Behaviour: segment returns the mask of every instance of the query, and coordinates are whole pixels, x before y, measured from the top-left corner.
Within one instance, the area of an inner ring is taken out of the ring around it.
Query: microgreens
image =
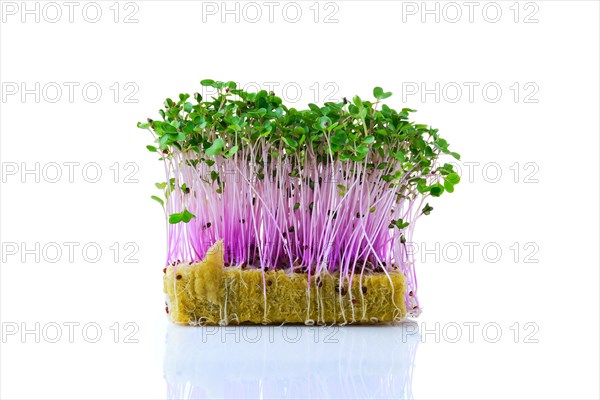
[[[423,200],[453,191],[460,178],[448,162],[440,166],[440,156],[447,155],[459,159],[435,128],[408,121],[413,109],[394,110],[381,101],[393,95],[379,87],[373,89],[374,102],[356,96],[350,101],[328,102],[321,106],[310,104],[306,110],[289,108],[272,92],[249,93],[237,88],[236,83],[205,79],[200,84],[216,89],[217,94],[208,100],[199,95],[180,94],[178,100],[166,99],[158,120],[149,119],[137,127],[151,131],[156,141],[146,149],[159,155],[165,166],[167,182],[157,183],[164,199],[151,196],[164,207],[168,223],[168,262],[200,260],[215,241],[224,239],[226,265],[242,265],[264,269],[283,269],[318,274],[323,271],[338,272],[351,278],[355,272],[402,270],[407,278],[408,292],[416,288],[412,256],[407,250],[405,242],[411,238],[417,218],[434,210]]]

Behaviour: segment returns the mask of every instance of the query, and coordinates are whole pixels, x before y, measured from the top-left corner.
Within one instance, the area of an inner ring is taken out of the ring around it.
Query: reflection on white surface
[[[321,398],[358,399],[378,398],[412,398],[411,382],[415,354],[420,337],[415,324],[407,323],[389,326],[316,327],[302,326],[246,326],[224,327],[188,327],[171,325],[167,332],[164,374],[167,382],[169,399],[230,399],[253,398],[268,399]]]

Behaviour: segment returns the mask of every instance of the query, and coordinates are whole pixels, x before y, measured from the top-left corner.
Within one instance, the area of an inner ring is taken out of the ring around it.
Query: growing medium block
[[[172,265],[168,267],[164,276],[164,290],[167,296],[168,314],[172,321],[181,324],[199,325],[256,324],[325,324],[382,323],[402,320],[406,315],[404,275],[400,272],[380,273],[369,273],[341,279],[339,273],[323,273],[309,278],[307,273],[288,273],[284,271],[263,271],[256,269],[243,269],[239,267],[224,267],[222,242],[217,242],[203,261],[197,263]]]

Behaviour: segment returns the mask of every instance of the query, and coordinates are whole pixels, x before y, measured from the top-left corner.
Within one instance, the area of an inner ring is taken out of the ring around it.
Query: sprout
[[[181,260],[192,261],[201,260],[214,242],[223,239],[225,264],[267,270],[283,268],[290,272],[301,270],[310,275],[331,272],[353,279],[353,275],[399,269],[406,277],[407,293],[415,293],[414,259],[405,246],[412,236],[417,218],[434,210],[423,200],[453,191],[460,178],[449,163],[438,166],[441,155],[447,155],[459,159],[435,128],[409,121],[410,109],[395,110],[380,102],[392,95],[378,86],[372,91],[376,101],[364,101],[359,96],[338,103],[328,102],[321,107],[311,103],[306,111],[288,108],[278,96],[263,90],[252,94],[239,89],[234,82],[224,82],[207,79],[200,83],[217,89],[217,95],[209,100],[196,93],[191,100],[189,94],[180,94],[178,101],[166,99],[159,119],[149,119],[137,127],[151,131],[155,140],[147,149],[158,154],[165,167],[166,181],[156,185],[163,197],[151,196],[163,206],[168,224],[168,264]]]

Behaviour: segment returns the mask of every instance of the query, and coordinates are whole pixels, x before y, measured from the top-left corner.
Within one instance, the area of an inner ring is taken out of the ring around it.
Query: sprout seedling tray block
[[[239,267],[224,268],[223,262],[222,243],[217,243],[209,252],[206,259],[199,263],[170,265],[166,270],[164,278],[164,289],[167,296],[167,306],[168,314],[173,322],[194,325],[218,325],[253,323],[273,324],[292,323],[312,325],[316,324],[379,323],[399,321],[406,316],[404,275],[400,272],[382,273],[370,273],[355,277],[350,284],[348,278],[341,283],[339,274],[324,273],[309,279],[306,273],[289,273],[282,270],[262,272],[256,269],[243,269]]]
[[[177,100],[166,99],[158,117],[137,125],[151,134],[154,142],[146,148],[155,154],[164,167],[166,181],[155,183],[159,193],[151,197],[162,206],[167,226],[167,254],[164,282],[167,315],[179,324],[315,324],[388,323],[420,314],[414,256],[410,246],[417,220],[433,211],[427,200],[452,192],[461,179],[450,164],[441,160],[446,157],[460,158],[434,128],[410,121],[411,108],[394,109],[383,102],[392,95],[379,87],[373,89],[373,101],[355,97],[321,105],[309,104],[307,109],[288,108],[275,93],[261,90],[253,94],[237,88],[237,83],[205,79],[200,84],[214,92],[209,96],[180,94]]]

